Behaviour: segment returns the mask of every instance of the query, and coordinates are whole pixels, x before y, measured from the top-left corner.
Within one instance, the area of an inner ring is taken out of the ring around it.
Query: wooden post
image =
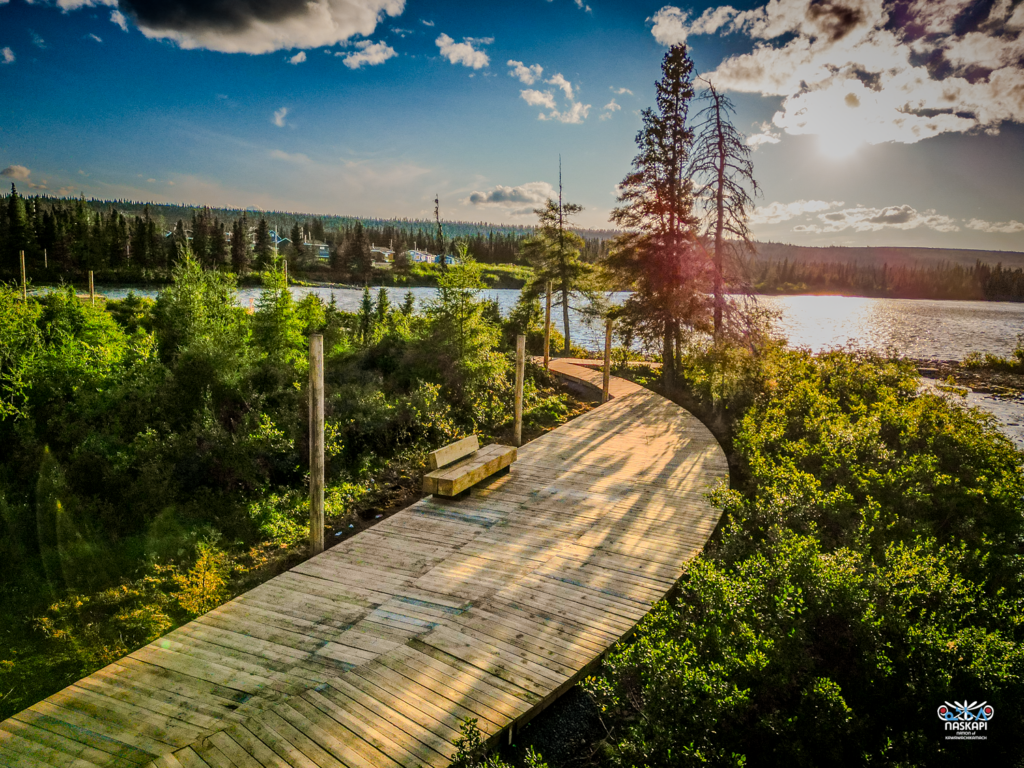
[[[312,334],[309,340],[309,406],[310,454],[310,550],[311,557],[324,551],[324,375],[323,336],[319,334]]]
[[[549,280],[546,284],[545,294],[546,298],[545,326],[544,335],[544,365],[545,369],[549,369],[550,356],[549,353],[550,335],[551,313],[551,295],[552,285]]]
[[[612,340],[612,331],[613,321],[609,317],[606,322],[606,333],[604,353],[603,372],[603,381],[601,403],[607,402],[609,398],[610,374],[610,367]]]
[[[95,303],[94,277],[93,270],[89,270],[89,290],[91,303],[94,307]]]
[[[525,353],[525,336],[520,334],[517,338],[516,345],[516,366],[514,416],[514,429],[513,442],[516,447],[521,446],[522,442],[523,391],[524,383]]]
[[[23,297],[23,301],[27,302],[27,284],[25,260],[25,256],[24,251],[20,251],[20,257],[21,277]]]
[[[287,288],[288,282],[288,263],[286,257],[283,260],[283,264],[284,280]]]
[[[44,248],[44,269],[48,269],[48,257],[47,250],[48,249]]]

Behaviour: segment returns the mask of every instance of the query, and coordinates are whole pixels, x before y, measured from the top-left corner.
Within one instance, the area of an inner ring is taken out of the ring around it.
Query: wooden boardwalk
[[[728,475],[724,453],[707,429],[683,409],[629,382],[612,378],[610,402],[524,446],[510,474],[484,482],[462,500],[425,499],[1,723],[0,762],[3,766],[246,768],[387,768],[448,765],[463,718],[474,718],[488,737],[523,723],[572,685],[611,645],[624,636],[679,577],[682,563],[700,550],[719,519],[702,494]],[[601,373],[555,360],[552,369],[567,377],[600,385]]]

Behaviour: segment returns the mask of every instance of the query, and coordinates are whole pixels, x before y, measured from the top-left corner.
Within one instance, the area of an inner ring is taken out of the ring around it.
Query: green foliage
[[[465,246],[460,246],[461,261],[447,270],[439,279],[438,296],[427,305],[429,341],[423,351],[447,388],[448,399],[461,405],[467,405],[473,401],[475,395],[490,385],[496,385],[508,368],[507,360],[495,350],[499,337],[497,327],[485,317],[485,304],[478,296],[485,286],[481,278],[482,267],[467,256]]]
[[[1013,351],[1010,358],[1006,358],[988,353],[970,352],[962,362],[963,367],[970,369],[983,369],[1013,373],[1024,373],[1024,334],[1019,334]]]
[[[513,768],[510,764],[497,755],[485,756],[483,739],[476,718],[465,718],[460,725],[460,735],[453,743],[457,751],[450,764],[450,768]],[[525,757],[525,768],[547,768],[547,764],[532,747],[527,750]]]
[[[717,360],[715,369],[726,368],[725,383],[705,382],[704,397],[720,396],[731,404],[741,488],[717,490],[712,499],[725,510],[721,536],[686,567],[677,599],[662,603],[642,622],[634,640],[612,651],[600,676],[587,682],[612,722],[622,730],[608,749],[612,766],[713,765],[817,766],[826,764],[959,765],[967,753],[947,748],[933,712],[940,702],[968,696],[989,701],[1009,722],[1021,719],[1024,670],[1024,578],[1018,553],[1024,526],[1022,456],[982,415],[918,390],[913,366],[870,356],[835,352],[818,356],[769,348],[761,355]],[[991,733],[989,742],[969,745],[1000,764],[1015,764],[1022,754],[1014,739]],[[711,363],[685,360],[683,370],[696,379]]]

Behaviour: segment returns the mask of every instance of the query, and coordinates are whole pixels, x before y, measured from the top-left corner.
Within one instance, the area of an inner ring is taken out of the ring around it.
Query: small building
[[[315,258],[322,261],[328,261],[330,257],[330,252],[329,245],[323,242],[314,240],[303,242],[303,246],[306,251]]]
[[[410,263],[423,263],[440,264],[442,259],[441,256],[417,250],[409,250],[403,253]],[[443,257],[445,264],[450,266],[458,263],[457,258],[449,255]]]

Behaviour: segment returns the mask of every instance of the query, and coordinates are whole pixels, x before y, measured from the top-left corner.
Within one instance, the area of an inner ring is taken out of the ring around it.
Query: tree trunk
[[[567,357],[571,356],[571,347],[569,317],[569,292],[563,282],[562,291],[562,302],[564,334],[564,345],[563,354]]]
[[[712,90],[715,102],[716,125],[719,163],[718,168],[716,203],[716,221],[714,267],[714,334],[715,342],[719,341],[722,327],[724,296],[723,264],[724,232],[724,189],[726,162],[726,155],[725,138],[721,118],[721,109],[717,92]]]
[[[675,385],[675,378],[674,335],[674,323],[670,318],[666,318],[664,325],[663,354],[662,357],[662,382],[666,390],[672,389]]]

